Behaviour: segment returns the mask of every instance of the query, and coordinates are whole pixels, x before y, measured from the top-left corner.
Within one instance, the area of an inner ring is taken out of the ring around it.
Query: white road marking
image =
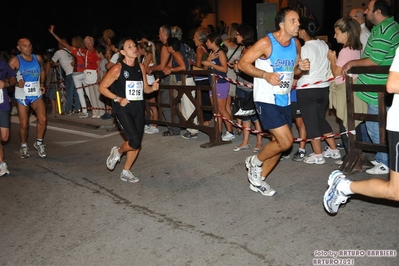
[[[89,137],[98,139],[105,138],[115,135],[120,134],[118,131],[114,132],[104,135],[99,135],[91,133],[89,133],[81,131],[67,129],[50,126],[47,126],[47,129],[50,129],[56,131],[62,132],[79,135]],[[37,126],[34,124],[29,124],[35,126]]]
[[[121,133],[117,131],[104,135],[100,135],[86,132],[82,131],[68,129],[51,126],[48,126],[47,124],[47,129],[53,130],[56,131],[68,133],[77,135],[84,136],[92,138],[100,139],[109,137],[115,135],[119,134]],[[30,126],[36,127],[36,124],[31,122],[37,121],[36,116],[30,116],[29,118]],[[11,122],[14,123],[19,123],[19,120],[17,116],[12,116],[11,118]]]
[[[72,146],[74,145],[83,143],[88,141],[89,140],[84,140],[82,141],[67,141],[55,142],[55,144],[58,144],[65,147]]]

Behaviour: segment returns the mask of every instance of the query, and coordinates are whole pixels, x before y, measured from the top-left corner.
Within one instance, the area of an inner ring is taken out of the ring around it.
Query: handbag
[[[235,116],[250,116],[256,114],[255,103],[254,105],[253,96],[253,92],[247,94],[245,98],[237,98],[234,100],[233,107],[233,112]]]
[[[95,70],[90,69],[86,69],[82,72],[84,72],[84,80],[86,84],[95,84],[97,81],[97,71]]]

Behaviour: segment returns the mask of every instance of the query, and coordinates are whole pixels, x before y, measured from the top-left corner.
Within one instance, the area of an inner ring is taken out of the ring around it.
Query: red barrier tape
[[[229,122],[230,123],[234,126],[243,129],[241,130],[246,130],[252,133],[263,136],[267,137],[271,137],[272,135],[269,133],[267,133],[261,132],[257,130],[253,130],[252,128],[243,126],[218,114],[214,114],[215,117],[218,117]],[[342,132],[341,133],[333,134],[326,136],[322,136],[310,139],[294,138],[294,142],[309,142],[309,141],[318,139],[323,140],[328,138],[332,138],[339,137],[342,135],[347,134],[356,135],[355,129],[350,131]]]
[[[112,110],[112,108],[106,108],[92,107],[82,107],[82,109],[93,110]]]
[[[96,83],[87,85],[75,88],[77,89],[81,89],[95,85],[99,85],[101,83],[99,82]]]
[[[293,86],[292,89],[298,89],[307,87],[311,85],[314,85],[326,82],[330,82],[336,79],[342,78],[342,76],[336,76],[338,77],[333,77],[323,81],[322,80],[314,82],[315,83],[309,84],[311,83],[304,84],[299,87],[297,86]],[[219,78],[225,79],[231,83],[241,85],[246,87],[253,88],[253,84],[251,83],[245,83],[241,82],[225,77],[212,73],[211,75],[217,76]]]

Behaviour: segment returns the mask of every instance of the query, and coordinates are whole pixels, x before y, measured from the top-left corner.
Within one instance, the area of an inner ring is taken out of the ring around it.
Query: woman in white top
[[[336,146],[334,137],[325,139],[329,146],[326,151],[322,152],[321,141],[319,137],[332,135],[332,129],[325,117],[329,101],[329,83],[319,81],[326,81],[330,72],[330,63],[327,57],[329,49],[328,45],[322,40],[316,39],[316,35],[318,28],[313,20],[306,18],[301,18],[299,36],[305,43],[301,50],[301,59],[309,59],[310,63],[310,70],[307,72],[302,72],[297,84],[297,100],[299,108],[301,112],[307,133],[307,137],[311,140],[313,151],[308,157],[305,157],[303,161],[308,164],[325,164],[325,157],[330,157],[338,160],[341,156],[339,151]]]

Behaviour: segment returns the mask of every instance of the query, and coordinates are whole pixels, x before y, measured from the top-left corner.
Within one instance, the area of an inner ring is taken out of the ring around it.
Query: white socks
[[[346,195],[350,195],[354,194],[350,189],[350,184],[353,182],[345,178],[337,185],[337,190],[345,194]]]
[[[257,156],[254,156],[252,162],[254,164],[258,166],[260,166],[264,163],[263,162],[259,160]]]

